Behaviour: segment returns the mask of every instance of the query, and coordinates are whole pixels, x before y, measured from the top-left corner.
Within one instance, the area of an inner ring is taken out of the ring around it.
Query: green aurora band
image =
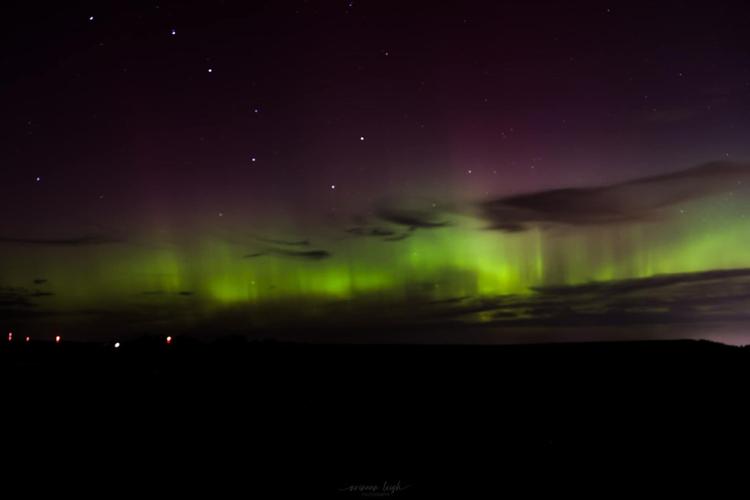
[[[309,248],[325,248],[332,256],[317,260],[270,254],[247,259],[248,246],[213,236],[207,227],[203,236],[178,244],[165,237],[149,244],[117,243],[77,247],[54,247],[4,244],[0,250],[4,262],[14,263],[1,269],[3,286],[47,291],[34,301],[41,310],[72,314],[86,310],[114,311],[146,305],[182,310],[184,325],[229,310],[247,310],[257,319],[283,304],[286,317],[291,307],[297,315],[312,317],[321,314],[320,303],[339,303],[339,310],[362,305],[377,307],[416,300],[445,300],[458,297],[488,297],[533,294],[535,286],[570,285],[669,274],[750,267],[750,232],[736,197],[672,206],[661,220],[618,225],[546,228],[514,233],[487,230],[467,219],[446,227],[414,230],[409,238],[393,242],[338,234],[334,237],[322,230]],[[48,282],[31,287],[35,277]]]

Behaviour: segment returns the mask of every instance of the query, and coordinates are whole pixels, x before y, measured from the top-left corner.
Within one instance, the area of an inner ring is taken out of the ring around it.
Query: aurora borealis
[[[750,164],[750,75],[744,19],[730,7],[682,6],[669,26],[656,22],[652,11],[666,6],[492,2],[405,7],[397,2],[307,2],[210,3],[192,2],[83,4],[38,14],[20,8],[6,34],[24,52],[6,54],[2,80],[3,152],[0,192],[0,326],[39,335],[93,338],[182,330],[212,334],[301,329],[300,337],[317,341],[322,329],[354,342],[359,328],[380,328],[393,332],[417,329],[453,330],[483,328],[483,341],[504,342],[505,331],[543,330],[556,340],[555,328],[586,331],[635,324],[624,337],[660,336],[652,331],[698,324],[710,339],[712,323],[740,331],[750,299],[743,269],[750,268]]]

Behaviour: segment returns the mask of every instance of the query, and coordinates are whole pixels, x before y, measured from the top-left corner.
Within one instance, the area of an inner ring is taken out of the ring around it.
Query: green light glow
[[[42,307],[58,311],[91,309],[114,310],[140,304],[184,304],[192,316],[207,317],[226,308],[249,307],[255,310],[283,302],[318,304],[322,301],[390,303],[414,299],[440,300],[461,297],[491,297],[508,294],[531,294],[537,286],[648,277],[659,274],[750,267],[750,232],[743,217],[721,219],[721,210],[705,209],[700,217],[672,217],[663,221],[606,227],[551,228],[515,233],[483,230],[469,224],[433,229],[418,229],[404,241],[390,242],[369,238],[341,236],[313,241],[331,253],[331,258],[313,260],[274,254],[247,259],[248,247],[208,235],[181,245],[165,239],[145,246],[126,243],[79,248],[5,247],[1,249],[3,261],[15,264],[2,269],[2,279],[6,286],[31,288],[31,280],[40,277],[49,281],[43,288],[54,294],[36,301]]]

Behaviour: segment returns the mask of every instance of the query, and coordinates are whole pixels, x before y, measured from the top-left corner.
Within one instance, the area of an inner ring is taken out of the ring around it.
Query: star
[[[89,21],[93,21],[94,20],[94,16],[90,16],[88,19]]]
[[[336,188],[335,184],[332,184],[330,187],[331,190],[335,190]]]
[[[35,176],[35,181],[38,182],[42,181],[41,180],[41,177],[37,176],[36,178]]]
[[[255,157],[251,157],[251,162],[256,162],[256,158]]]
[[[364,141],[365,139],[365,137],[364,136],[360,136],[360,141]]]
[[[176,30],[174,29],[171,30],[171,34],[172,36],[176,35]]]
[[[212,73],[213,71],[213,69],[212,68],[208,68],[208,73]]]

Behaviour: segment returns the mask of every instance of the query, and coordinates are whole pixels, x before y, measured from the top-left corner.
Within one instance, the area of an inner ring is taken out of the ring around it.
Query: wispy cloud
[[[435,214],[425,211],[409,209],[399,208],[395,206],[380,206],[377,210],[377,214],[379,218],[390,223],[415,229],[419,228],[426,229],[442,228],[448,226],[448,222],[435,219]]]
[[[535,226],[543,226],[551,224],[574,225],[597,225],[649,220],[657,216],[662,209],[684,202],[735,189],[739,184],[750,180],[750,165],[719,162],[713,162],[668,174],[642,178],[627,182],[595,187],[558,189],[486,200],[477,204],[480,216],[489,223],[489,228],[509,232],[523,231]]]
[[[52,292],[31,290],[21,287],[4,287],[0,286],[0,317],[6,320],[27,318],[31,319],[45,317],[53,313],[39,309],[36,299],[45,299],[54,295]]]
[[[274,245],[289,246],[295,246],[293,247],[302,246],[310,246],[310,241],[306,239],[298,240],[279,239],[271,238],[256,235],[252,237],[260,242]]]
[[[276,249],[267,249],[263,251],[244,255],[243,258],[255,258],[272,255],[275,256],[313,260],[320,260],[329,258],[333,255],[329,252],[324,250],[311,250],[299,251],[274,248]]]
[[[750,304],[750,269],[736,269],[665,275],[646,278],[620,280],[573,285],[548,286],[535,288],[533,295],[512,295],[489,298],[468,297],[454,303],[436,303],[425,317],[442,319],[450,317],[459,318],[470,324],[477,320],[477,313],[482,315],[481,324],[497,324],[511,326],[557,326],[684,323],[723,321],[747,321],[750,317],[747,311]]]
[[[415,229],[414,227],[393,229],[386,228],[378,225],[371,225],[364,221],[358,218],[359,225],[346,229],[346,232],[354,236],[370,238],[376,238],[382,241],[391,242],[400,241],[410,237]]]
[[[396,232],[385,228],[379,227],[356,226],[345,230],[346,232],[357,236],[380,237],[390,237],[396,235]]]

